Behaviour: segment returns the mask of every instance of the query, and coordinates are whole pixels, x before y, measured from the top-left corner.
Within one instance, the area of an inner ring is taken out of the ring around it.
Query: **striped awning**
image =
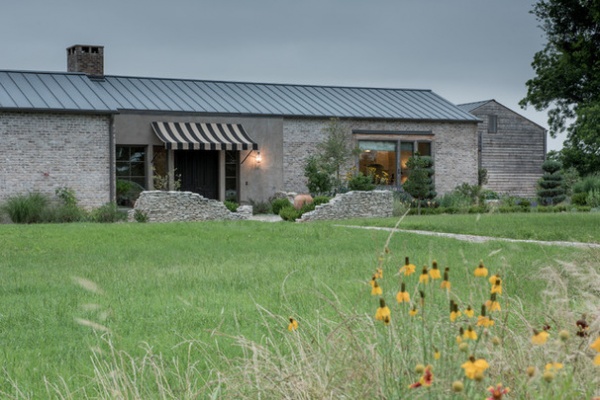
[[[258,150],[258,145],[250,139],[241,124],[205,123],[161,122],[152,122],[152,128],[160,140],[165,143],[166,149],[181,150]]]

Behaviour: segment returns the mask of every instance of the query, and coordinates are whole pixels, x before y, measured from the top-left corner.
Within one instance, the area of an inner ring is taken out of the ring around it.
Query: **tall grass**
[[[424,238],[398,233],[389,240],[390,253],[381,255],[388,233],[337,228],[334,224],[266,224],[239,221],[182,224],[56,225],[0,226],[2,284],[0,291],[4,351],[0,355],[4,371],[0,391],[5,398],[330,398],[392,398],[399,395],[443,397],[451,394],[448,384],[464,375],[451,357],[444,368],[434,365],[435,388],[416,391],[406,387],[420,378],[413,370],[416,363],[430,363],[432,351],[422,344],[435,343],[447,358],[456,335],[447,319],[445,294],[430,287],[432,307],[430,336],[423,335],[423,325],[405,315],[407,310],[393,300],[400,282],[396,273],[407,255],[420,267],[436,258],[441,266],[450,266],[454,292],[465,302],[481,301],[485,287],[472,290],[472,267],[483,257],[490,270],[503,271],[507,302],[502,308],[511,311],[502,330],[507,338],[514,331],[516,345],[505,340],[507,347],[490,347],[489,360],[493,366],[480,386],[499,380],[515,389],[521,382],[506,366],[514,358],[524,363],[546,361],[540,354],[528,360],[529,329],[552,320],[553,330],[573,323],[570,317],[590,310],[599,295],[591,289],[580,290],[581,280],[592,283],[598,253],[569,249],[498,243],[473,244],[438,238]],[[389,327],[373,319],[379,298],[370,294],[370,276],[383,259],[384,265],[383,294],[393,313]],[[596,382],[586,366],[584,375],[568,372],[574,383],[560,393],[589,393],[580,381]],[[287,331],[287,320],[291,315],[300,322],[299,330]],[[546,298],[558,299],[563,308],[539,306]],[[565,291],[553,296],[548,277]],[[569,275],[566,265],[582,274],[579,282]],[[587,320],[597,330],[593,309]],[[544,271],[550,266],[559,278]]]

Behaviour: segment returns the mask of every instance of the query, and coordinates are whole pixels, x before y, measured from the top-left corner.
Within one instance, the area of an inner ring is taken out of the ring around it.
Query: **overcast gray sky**
[[[117,75],[282,83],[430,89],[455,104],[494,99],[547,128],[547,113],[520,109],[517,102],[526,95],[525,82],[534,76],[531,66],[533,55],[543,47],[545,40],[536,20],[530,12],[535,0],[211,0],[0,0],[0,69],[66,71],[66,48],[74,44],[105,45],[105,74]],[[549,149],[560,149],[563,138],[549,140]]]

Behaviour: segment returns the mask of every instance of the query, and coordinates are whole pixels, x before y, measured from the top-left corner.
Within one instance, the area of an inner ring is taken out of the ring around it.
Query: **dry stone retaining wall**
[[[393,212],[393,195],[391,191],[375,190],[377,191],[352,191],[337,196],[325,204],[318,205],[315,210],[304,214],[298,221],[302,222],[318,220],[331,220],[352,218],[375,217],[391,217]]]
[[[251,213],[244,212],[236,213],[230,212],[224,204],[217,200],[208,199],[196,193],[189,192],[167,191],[143,191],[134,205],[134,209],[129,214],[129,219],[133,221],[136,210],[143,213],[148,217],[148,222],[202,221],[211,220],[232,220],[247,219]]]

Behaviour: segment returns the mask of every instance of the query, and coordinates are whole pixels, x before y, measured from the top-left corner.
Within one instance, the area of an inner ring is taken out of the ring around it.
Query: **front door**
[[[176,150],[174,153],[174,159],[175,175],[180,176],[181,182],[180,190],[185,191],[190,191],[201,195],[206,198],[214,199],[218,199],[218,185],[219,155],[219,151],[199,150]]]

